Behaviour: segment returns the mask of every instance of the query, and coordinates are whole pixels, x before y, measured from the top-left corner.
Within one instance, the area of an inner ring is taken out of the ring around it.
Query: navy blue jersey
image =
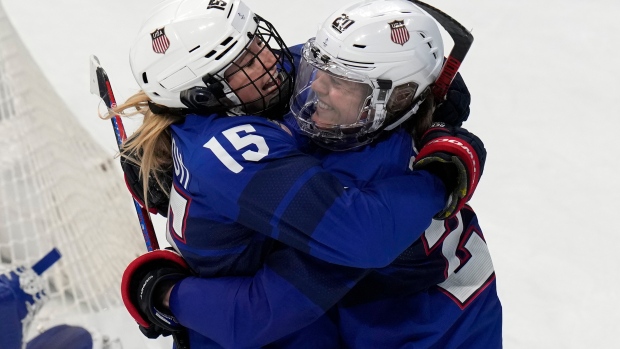
[[[464,224],[460,218],[444,222],[435,221],[429,228],[413,225],[397,227],[415,239],[396,260],[385,268],[371,270],[330,264],[326,262],[333,253],[321,254],[308,252],[304,245],[288,248],[272,241],[264,264],[253,265],[259,270],[254,277],[226,277],[214,279],[188,278],[175,286],[171,299],[171,309],[181,323],[191,329],[192,343],[200,347],[257,347],[273,342],[269,347],[291,347],[322,348],[339,347],[341,343],[358,347],[377,347],[368,338],[388,344],[385,338],[393,321],[399,321],[399,326],[406,326],[408,314],[431,320],[446,316],[447,321],[437,320],[442,324],[467,334],[472,328],[462,328],[454,324],[468,316],[472,304],[488,305],[478,296],[486,291],[495,301],[494,275],[485,244],[482,250],[482,259],[490,268],[481,284],[469,286],[475,290],[463,303],[463,309],[446,293],[437,291],[437,285],[449,279],[462,263],[461,270],[468,263],[474,267],[462,253],[466,248],[462,246],[456,260],[444,254],[444,242],[462,238]],[[304,161],[321,161],[323,168],[330,171],[349,192],[354,187],[365,193],[378,193],[375,184],[400,179],[404,173],[411,175],[409,168],[414,153],[410,136],[402,131],[397,131],[388,138],[354,151],[339,153],[314,152],[315,158]],[[393,221],[389,216],[356,216],[360,211],[339,212],[337,216],[330,217],[332,242],[361,246],[361,235],[340,239],[350,228],[359,229],[359,222],[375,226],[375,222],[367,222],[366,218]],[[417,200],[410,187],[401,187],[411,199],[392,209],[406,212],[423,203]],[[457,313],[431,315],[426,311],[419,312],[416,306],[426,303],[426,310],[439,305],[456,307]],[[435,323],[435,334],[422,338],[430,344],[445,339],[449,331]],[[420,332],[410,328],[399,328],[403,332],[389,340],[396,342],[419,337]],[[384,304],[402,304],[402,311],[386,317],[373,317],[368,314],[384,314]],[[375,231],[380,239],[370,248],[378,253],[384,250],[381,240],[390,241],[392,232]],[[281,133],[276,124],[262,120],[268,127],[278,131],[278,141],[291,142],[292,137]],[[332,310],[333,318],[322,315],[339,300],[337,307]],[[295,215],[302,220],[307,211],[301,210]],[[500,309],[492,308],[493,315],[502,317]],[[218,118],[219,122],[230,124],[230,118]],[[253,163],[244,165],[260,168],[265,165]],[[175,242],[185,256],[184,245]],[[323,215],[331,215],[336,211],[326,210]],[[294,143],[290,143],[291,151],[296,154]],[[477,250],[475,260],[480,260],[481,253]],[[462,343],[463,338],[456,338],[454,343]],[[433,290],[432,297],[422,296]],[[377,204],[373,200],[363,205]],[[487,335],[497,337],[497,331]],[[239,122],[245,118],[232,118]],[[424,333],[431,333],[426,326]],[[471,226],[471,218],[466,224]],[[256,243],[256,247],[266,245]]]
[[[434,221],[421,237],[389,266],[371,272],[352,289],[337,305],[337,321],[341,347],[352,348],[480,348],[502,348],[502,310],[496,289],[495,273],[487,246],[475,213],[469,206],[465,206],[455,217],[445,221]],[[405,295],[403,290],[409,290],[411,294]]]
[[[430,223],[432,216],[444,206],[444,188],[442,183],[428,172],[422,171],[371,183],[363,187],[352,187],[353,182],[342,182],[334,175],[322,168],[320,160],[299,151],[293,138],[277,124],[260,117],[229,117],[188,115],[183,124],[172,125],[174,172],[167,228],[170,243],[177,248],[201,276],[231,275],[231,271],[236,270],[243,274],[252,273],[257,270],[242,270],[254,261],[262,259],[266,245],[265,238],[269,237],[330,263],[363,268],[381,267],[390,263],[419,236],[409,231],[423,231]],[[224,264],[221,259],[233,256],[233,261]],[[410,141],[405,146],[410,154],[412,146]]]
[[[230,117],[189,115],[183,123],[172,125],[174,172],[167,226],[168,240],[183,256],[200,277],[243,276],[266,270],[267,277],[277,277],[297,294],[290,292],[288,296],[306,299],[308,317],[272,332],[264,330],[257,335],[254,326],[244,331],[242,324],[232,338],[221,338],[199,328],[195,329],[225,346],[236,346],[242,341],[249,345],[266,344],[313,322],[347,292],[368,272],[362,268],[386,266],[415,241],[430,223],[432,216],[444,206],[444,188],[441,182],[425,171],[412,172],[408,170],[408,162],[392,161],[382,152],[374,152],[370,146],[359,152],[356,167],[345,160],[332,162],[330,172],[321,166],[321,161],[330,162],[300,152],[295,139],[278,124],[259,117]],[[404,134],[400,139],[398,152],[412,154],[412,140]],[[364,178],[383,177],[388,172],[400,172],[402,176],[370,182],[356,180],[354,175]],[[303,277],[297,271],[310,264],[311,277]],[[385,166],[364,166],[367,161],[382,162]],[[278,286],[273,290],[279,295],[286,288]],[[176,310],[175,315],[185,319],[183,310]],[[188,309],[193,320],[195,306]],[[332,271],[334,264],[339,264],[339,272]],[[327,284],[334,293],[324,292]],[[226,322],[218,320],[218,326],[226,326]],[[296,262],[301,268],[290,268]]]

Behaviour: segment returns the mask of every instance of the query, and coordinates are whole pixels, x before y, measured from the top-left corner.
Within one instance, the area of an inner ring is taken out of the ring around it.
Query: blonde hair
[[[122,117],[129,117],[139,115],[143,115],[143,121],[141,125],[123,144],[119,155],[140,167],[140,176],[143,180],[143,194],[148,208],[148,196],[149,180],[155,179],[160,188],[167,194],[168,188],[164,188],[161,178],[172,170],[171,134],[168,126],[182,120],[183,116],[168,114],[156,114],[151,111],[148,104],[150,100],[144,91],[140,91],[132,96],[124,103],[115,107],[101,118],[110,119],[118,114]]]

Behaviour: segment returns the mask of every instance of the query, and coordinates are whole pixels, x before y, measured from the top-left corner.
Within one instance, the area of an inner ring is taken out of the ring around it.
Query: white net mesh
[[[122,272],[128,263],[139,254],[146,251],[139,226],[115,159],[102,150],[81,126],[47,81],[19,39],[0,4],[0,258],[4,266],[31,265],[56,246],[62,255],[61,260],[44,274],[50,286],[50,299],[60,304],[56,311],[65,312],[95,312],[122,304],[119,291]],[[82,117],[97,117],[95,105],[92,115]]]

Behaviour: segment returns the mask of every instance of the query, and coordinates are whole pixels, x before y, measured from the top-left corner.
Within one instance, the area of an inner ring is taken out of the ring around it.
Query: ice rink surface
[[[488,155],[484,176],[471,203],[477,212],[494,260],[500,297],[504,308],[504,344],[507,349],[590,348],[611,348],[620,345],[616,332],[620,324],[620,280],[618,254],[620,239],[614,220],[620,208],[620,191],[617,132],[620,128],[620,113],[616,104],[619,87],[620,68],[616,63],[620,38],[620,2],[609,0],[549,0],[545,1],[517,0],[428,0],[430,4],[443,10],[472,30],[476,41],[460,69],[472,94],[471,116],[464,126],[480,136],[486,144]],[[116,146],[108,123],[96,118],[98,99],[89,94],[89,55],[96,54],[111,78],[119,102],[138,90],[128,66],[128,48],[147,9],[159,2],[143,0],[0,0],[27,47],[61,97],[96,140],[112,154]],[[302,42],[312,36],[320,22],[338,6],[351,1],[333,0],[296,1],[246,0],[251,8],[274,24],[288,45]],[[125,324],[117,335],[127,336],[135,327],[123,312],[112,310],[107,318],[93,320],[98,327],[114,336],[120,324]],[[122,343],[124,348],[146,347],[139,337]],[[168,348],[169,341],[150,341],[150,348]]]

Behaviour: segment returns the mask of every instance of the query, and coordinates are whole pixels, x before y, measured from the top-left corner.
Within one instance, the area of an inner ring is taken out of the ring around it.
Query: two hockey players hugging
[[[324,21],[314,38],[299,46],[287,47],[272,25],[238,0],[166,0],[144,24],[130,52],[131,68],[141,91],[113,110],[124,116],[143,114],[144,122],[123,146],[122,161],[134,197],[167,217],[167,239],[173,249],[149,252],[130,263],[123,277],[122,293],[125,305],[148,338],[173,334],[177,348],[501,348],[501,310],[492,262],[474,210],[466,204],[473,194],[485,164],[486,150],[479,138],[459,126],[468,118],[470,95],[456,69],[441,71],[453,58],[444,56],[444,46],[438,24],[455,20],[419,1],[393,0],[362,1],[337,10]],[[434,88],[447,79],[447,92]]]

